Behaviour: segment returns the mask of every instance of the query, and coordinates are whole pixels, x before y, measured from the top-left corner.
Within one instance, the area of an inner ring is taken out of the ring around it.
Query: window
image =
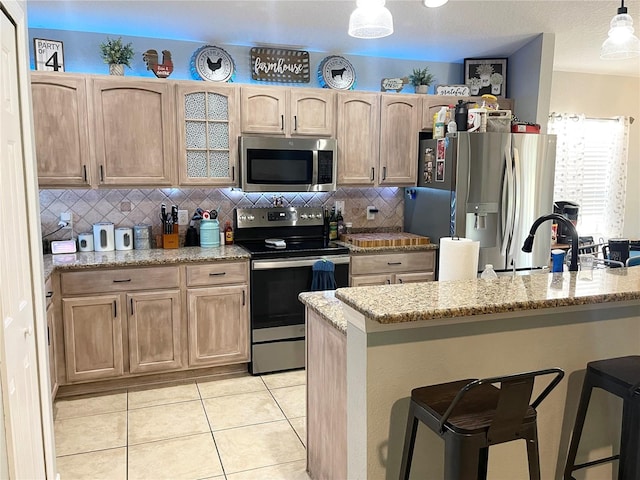
[[[568,200],[579,204],[580,208],[577,228],[580,235],[592,235],[596,240],[601,237],[605,239],[622,236],[626,193],[626,186],[629,120],[623,117],[607,118],[588,118],[583,115],[552,113],[549,118],[549,132],[558,136],[557,143],[554,196],[554,201]]]

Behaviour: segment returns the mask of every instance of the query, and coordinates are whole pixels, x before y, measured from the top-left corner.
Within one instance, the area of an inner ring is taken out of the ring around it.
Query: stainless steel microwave
[[[337,155],[337,143],[335,139],[323,138],[292,138],[257,136],[242,136],[239,143],[241,166],[241,188],[246,192],[289,192],[293,191],[308,192],[323,192],[336,190]]]

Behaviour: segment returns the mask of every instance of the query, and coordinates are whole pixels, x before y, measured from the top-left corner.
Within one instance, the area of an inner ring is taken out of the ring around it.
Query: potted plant
[[[117,40],[113,40],[107,37],[107,41],[100,44],[100,50],[104,63],[109,64],[109,73],[112,75],[124,75],[124,67],[125,65],[131,68],[130,62],[133,57],[134,53],[131,42],[125,45],[123,44],[121,36]]]
[[[415,88],[415,93],[422,93],[427,94],[428,88],[434,81],[434,77],[428,70],[428,66],[423,69],[414,69],[412,74],[409,75],[409,81]]]

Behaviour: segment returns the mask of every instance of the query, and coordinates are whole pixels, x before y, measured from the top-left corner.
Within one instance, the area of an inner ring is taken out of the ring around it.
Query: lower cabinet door
[[[395,283],[403,284],[404,283],[416,283],[434,281],[435,277],[434,272],[415,272],[411,273],[404,273],[395,275]]]
[[[189,362],[189,366],[212,366],[248,362],[250,358],[249,349],[249,328],[247,287],[243,285],[211,288],[191,289],[187,290]]]
[[[123,375],[122,313],[120,295],[102,295],[86,297],[62,299],[63,309],[64,338],[67,380],[73,382],[117,377]]]
[[[353,276],[351,279],[351,287],[365,286],[384,285],[388,285],[392,283],[392,274],[374,274],[372,275],[367,275]]]
[[[52,395],[57,389],[57,375],[55,355],[55,328],[54,309],[53,305],[49,305],[46,310],[47,328],[48,353],[49,371],[51,390]]]
[[[127,294],[129,357],[129,373],[141,373],[165,371],[178,369],[182,366],[181,355],[181,319],[180,296],[179,290]]]

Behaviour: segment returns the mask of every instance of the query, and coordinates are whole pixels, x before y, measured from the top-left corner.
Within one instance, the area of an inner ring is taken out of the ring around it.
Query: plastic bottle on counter
[[[446,129],[447,133],[453,133],[457,132],[457,125],[455,119],[455,109],[454,105],[449,105],[448,111],[447,112]]]
[[[482,279],[488,280],[497,279],[498,277],[496,273],[493,268],[493,264],[486,264],[484,269],[480,277]]]
[[[232,245],[234,242],[234,234],[232,226],[230,221],[226,221],[225,223],[224,236],[224,244],[227,245]]]
[[[443,106],[437,114],[436,121],[434,125],[433,136],[434,139],[441,138],[445,138],[445,132],[446,118],[447,116],[448,108]]]

